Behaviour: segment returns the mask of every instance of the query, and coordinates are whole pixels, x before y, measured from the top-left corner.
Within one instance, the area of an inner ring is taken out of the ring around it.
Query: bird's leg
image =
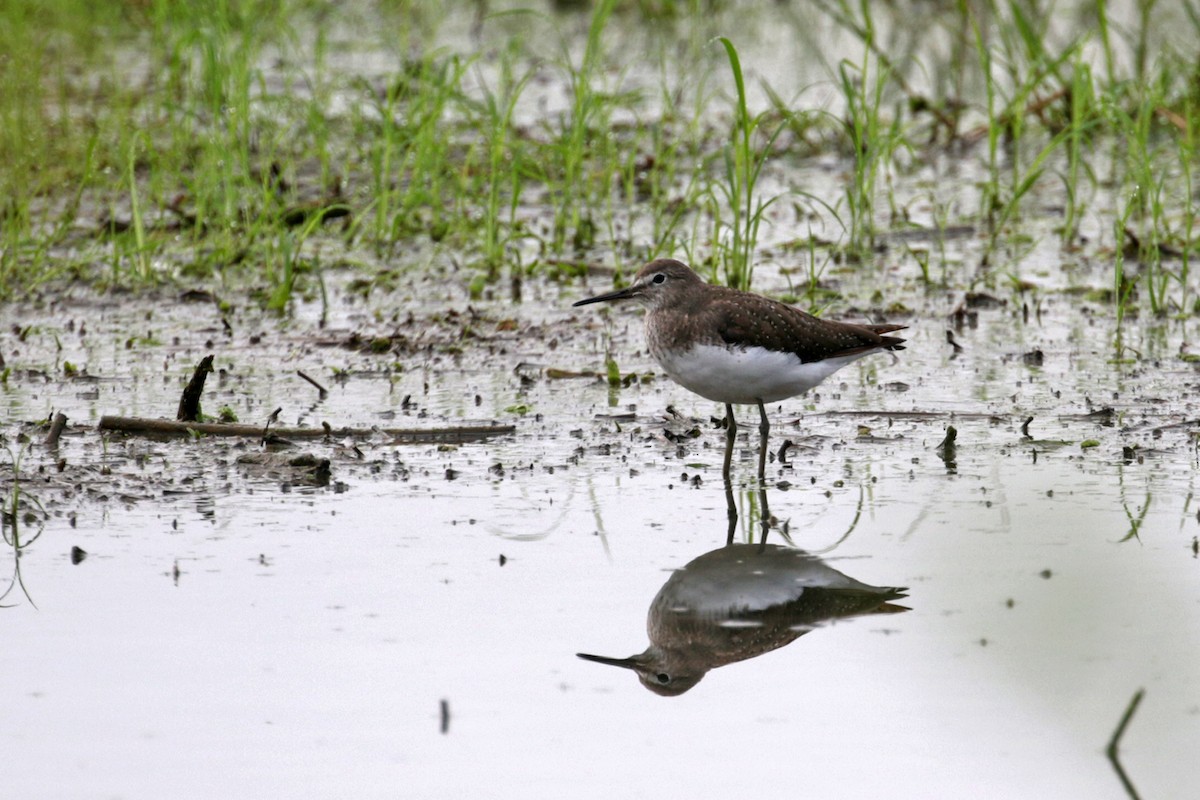
[[[732,544],[737,520],[737,514],[732,487],[730,471],[732,454],[737,427],[731,404],[726,403],[726,446],[724,457],[722,473],[726,497],[728,521],[727,544]]]
[[[724,486],[727,509],[728,526],[727,531],[727,546],[733,544],[738,517],[735,500],[730,477],[727,469],[724,476]]]
[[[761,513],[760,524],[761,528],[760,545],[760,553],[765,547],[770,527],[771,517],[768,505],[767,492],[765,484],[760,484],[759,493]]]
[[[759,400],[758,405],[760,412],[760,445],[758,475],[761,511],[761,532],[760,546],[765,546],[771,520],[767,499],[765,468],[768,444],[769,424],[764,404]]]
[[[734,416],[731,404],[726,403],[726,449],[724,454],[723,471],[723,477],[728,485],[730,478],[731,459],[737,430],[737,425]]]
[[[763,402],[759,400],[758,405],[761,420],[760,425],[760,444],[758,477],[760,486],[765,487],[765,470],[770,426]]]

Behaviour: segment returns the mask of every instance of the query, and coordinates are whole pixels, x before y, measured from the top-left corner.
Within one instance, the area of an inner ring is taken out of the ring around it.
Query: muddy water
[[[546,369],[598,370],[608,340],[626,371],[650,375],[636,310],[581,314],[567,304],[599,286],[526,285],[523,304],[467,300],[420,285],[355,302],[332,282],[334,312],[324,329],[306,305],[287,323],[235,310],[228,335],[213,304],[76,295],[37,307],[5,307],[4,318],[28,330],[22,342],[7,325],[0,346],[13,372],[1,397],[6,445],[20,454],[21,536],[39,538],[4,560],[24,581],[4,596],[3,690],[7,784],[21,797],[267,796],[529,796],[751,791],[775,797],[782,785],[820,796],[928,796],[1123,796],[1103,749],[1136,689],[1146,693],[1121,745],[1125,769],[1144,796],[1171,796],[1190,775],[1198,730],[1195,452],[1188,395],[1197,375],[1177,354],[1183,330],[1144,328],[1137,365],[1113,363],[1107,311],[1053,295],[1025,322],[1015,294],[958,331],[959,354],[946,343],[947,313],[961,297],[927,298],[899,358],[875,357],[844,370],[812,396],[773,407],[773,446],[794,445],[769,467],[770,542],[804,549],[841,574],[876,587],[908,587],[905,612],[795,623],[796,641],[710,670],[691,690],[671,699],[646,691],[632,672],[575,658],[578,651],[622,658],[647,649],[646,612],[672,571],[726,543],[719,409],[656,377],[617,390],[594,378],[559,379]],[[380,436],[300,445],[333,463],[327,486],[237,463],[256,444],[213,438],[164,440],[98,434],[94,425],[104,413],[171,417],[192,367],[207,351],[217,354],[204,408],[232,407],[248,423],[282,406],[281,424],[411,427],[510,422],[515,434],[461,446],[393,445]],[[735,461],[738,542],[757,537],[753,440],[740,440]],[[53,409],[72,419],[57,451],[20,442]],[[410,338],[388,355],[362,353],[344,344],[401,330]],[[414,308],[415,321],[396,328],[385,314],[399,304]],[[950,424],[959,432],[953,460],[936,450]],[[323,401],[295,370],[317,377],[331,390]]]

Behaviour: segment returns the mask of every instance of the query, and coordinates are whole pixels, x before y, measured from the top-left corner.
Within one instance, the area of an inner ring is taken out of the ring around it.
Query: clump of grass
[[[715,185],[720,198],[712,207],[725,209],[730,215],[729,223],[722,223],[719,216],[715,217],[717,261],[727,285],[744,290],[750,289],[759,230],[766,210],[777,198],[762,199],[757,193],[757,184],[775,141],[784,128],[783,122],[765,135],[765,142],[756,147],[759,130],[770,117],[768,111],[752,116],[748,110],[744,77],[737,49],[729,38],[718,37],[727,56],[736,91],[733,120],[729,142],[722,151],[724,181]]]
[[[1180,288],[1179,309],[1187,314],[1189,294],[1191,290],[1191,272],[1190,268],[1196,218],[1193,188],[1192,167],[1196,154],[1193,129],[1189,127],[1179,136],[1178,145],[1183,183],[1183,197],[1181,243],[1181,262],[1178,277]]]
[[[495,92],[481,79],[483,99],[473,106],[477,112],[476,121],[483,134],[482,146],[472,148],[473,164],[477,164],[482,180],[485,199],[481,210],[483,225],[481,260],[488,280],[496,280],[509,255],[508,244],[521,235],[516,217],[524,187],[524,154],[516,140],[513,117],[523,92],[535,75],[535,69],[529,68],[517,77],[513,69],[513,58],[511,53],[500,62],[499,88]],[[472,207],[459,209],[465,217],[477,212]]]
[[[876,184],[882,167],[898,137],[896,122],[889,126],[883,120],[881,110],[886,76],[872,73],[870,60],[865,55],[863,64],[856,66],[844,61],[839,67],[839,82],[847,107],[845,127],[853,153],[853,171],[845,196],[849,220],[849,250],[858,260],[866,260],[875,246],[875,202],[877,190]]]
[[[843,59],[837,66],[836,81],[845,105],[844,129],[851,148],[853,163],[851,177],[844,196],[849,221],[847,250],[855,260],[866,261],[875,247],[877,181],[898,147],[904,144],[901,117],[893,115],[890,122],[884,118],[885,91],[894,74],[892,64],[876,42],[875,24],[870,5],[863,1],[860,5],[861,19],[856,18],[845,3],[841,9],[827,9],[838,23],[852,32],[864,44],[861,59],[857,64]]]
[[[607,110],[609,101],[593,85],[603,59],[603,34],[616,6],[615,0],[599,0],[590,19],[584,52],[578,66],[574,66],[569,53],[564,53],[572,101],[570,113],[564,120],[551,152],[559,169],[552,247],[555,252],[563,252],[569,238],[575,251],[590,249],[595,239],[595,223],[590,211],[590,202],[593,198],[585,166],[593,147],[603,148],[604,137],[597,133],[608,129]]]
[[[1080,195],[1083,187],[1082,178],[1085,171],[1094,185],[1095,175],[1085,157],[1084,145],[1092,142],[1091,132],[1097,118],[1094,114],[1096,104],[1092,69],[1076,55],[1071,77],[1069,126],[1065,141],[1067,163],[1063,181],[1066,198],[1061,236],[1064,247],[1072,246],[1077,237],[1079,221],[1085,211]]]
[[[451,110],[462,104],[461,83],[471,61],[452,54],[432,53],[407,64],[380,93],[360,82],[360,88],[370,104],[371,118],[363,121],[361,137],[368,143],[371,178],[371,198],[363,213],[370,219],[370,238],[379,252],[390,254],[397,243],[415,234],[425,234],[438,241],[446,236],[453,224],[446,217],[458,193],[456,160],[458,156],[447,120]]]

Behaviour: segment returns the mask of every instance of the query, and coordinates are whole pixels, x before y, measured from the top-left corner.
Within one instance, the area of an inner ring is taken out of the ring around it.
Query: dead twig
[[[319,398],[324,399],[328,394],[328,392],[324,386],[301,370],[297,370],[297,375],[316,388],[319,392]]]
[[[261,434],[260,444],[266,445],[268,439],[268,435],[271,425],[277,422],[283,407],[277,407],[269,416]],[[273,435],[278,437],[279,433]]]

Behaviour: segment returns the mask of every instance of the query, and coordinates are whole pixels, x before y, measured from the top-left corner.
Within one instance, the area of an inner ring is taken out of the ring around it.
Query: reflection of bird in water
[[[850,578],[804,551],[773,545],[734,544],[704,554],[673,573],[652,602],[646,623],[651,644],[642,654],[622,659],[579,653],[583,659],[634,670],[645,687],[660,695],[673,696],[690,690],[710,669],[757,656],[783,646],[824,623],[846,617],[909,610],[888,602],[906,596],[904,588],[871,586]]]

